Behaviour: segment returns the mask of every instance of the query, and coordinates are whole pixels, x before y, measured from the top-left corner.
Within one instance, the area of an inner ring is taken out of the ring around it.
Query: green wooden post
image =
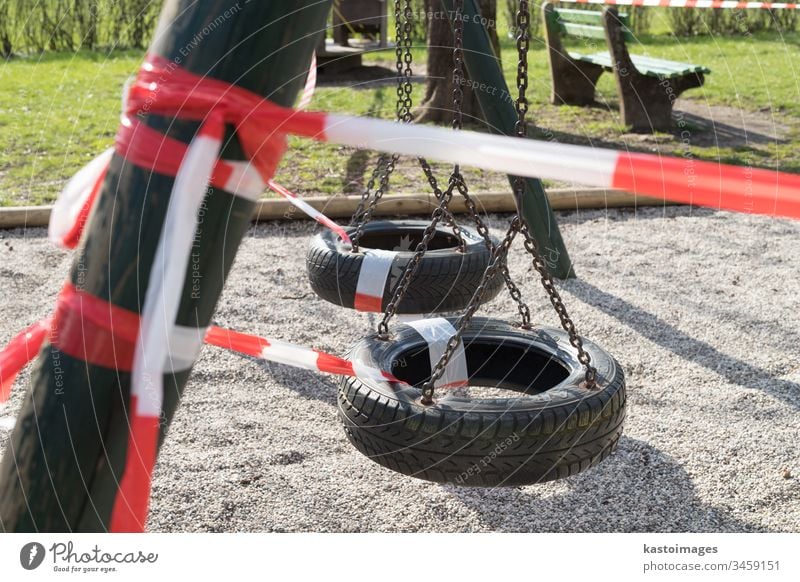
[[[46,342],[34,367],[31,385],[0,466],[0,529],[19,532],[103,531],[107,529],[124,462],[128,436],[127,408],[130,391],[130,374],[92,365],[61,353]],[[291,106],[303,83],[320,32],[325,29],[331,2],[308,0],[294,2],[217,0],[167,0],[151,52],[163,56],[194,73],[214,77],[251,90],[285,106]],[[140,312],[174,179],[141,168],[114,156],[93,216],[73,264],[69,280],[78,288],[128,310]],[[176,324],[200,328],[208,326],[236,252],[253,214],[254,203],[222,190],[209,188],[187,275]],[[162,441],[190,373],[165,374]],[[148,125],[188,143],[198,128],[198,123],[149,115],[143,118]],[[244,160],[243,152],[230,127],[223,158]]]
[[[464,62],[471,82],[477,85],[472,89],[480,106],[483,117],[491,132],[513,136],[517,118],[513,97],[506,83],[499,60],[495,54],[483,21],[477,0],[464,0],[463,14],[464,22],[464,35],[463,44]],[[542,183],[539,179],[524,178],[525,189],[521,199],[515,199],[519,214],[538,243],[540,250],[552,276],[562,279],[574,277],[575,273],[570,258]],[[441,0],[449,14],[453,14],[453,0]],[[509,182],[513,185],[515,177],[509,175]],[[530,17],[537,18],[535,10]]]

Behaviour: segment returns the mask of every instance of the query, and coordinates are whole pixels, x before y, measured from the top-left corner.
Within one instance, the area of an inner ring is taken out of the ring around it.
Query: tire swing
[[[352,217],[350,227],[344,227],[353,244],[348,244],[331,231],[324,231],[313,237],[307,255],[307,270],[312,289],[321,298],[334,304],[367,312],[383,312],[389,307],[400,279],[414,260],[413,275],[400,302],[391,307],[399,314],[437,313],[462,310],[467,306],[491,259],[491,254],[498,241],[490,235],[479,214],[458,166],[454,167],[446,189],[442,191],[430,165],[423,157],[417,159],[439,205],[429,222],[418,220],[373,220],[374,211],[388,187],[390,178],[399,159],[399,155],[381,155]],[[411,21],[413,17],[412,4],[407,0],[401,12],[399,1],[395,3],[397,74],[397,122],[410,123],[412,118]],[[447,207],[456,191],[463,197],[476,228],[458,225]],[[453,129],[461,130],[461,103],[463,95],[459,84],[455,86],[453,101],[455,114]],[[495,298],[504,282],[498,277],[488,285],[485,300]],[[459,60],[453,73],[460,76],[462,64]]]
[[[502,242],[496,247],[481,282],[461,317],[418,320],[388,329],[389,310],[375,333],[361,340],[349,353],[355,368],[368,365],[388,371],[402,382],[341,377],[338,385],[339,414],[350,442],[363,454],[383,466],[403,474],[435,482],[484,487],[528,485],[570,476],[598,464],[615,449],[622,432],[626,403],[624,372],[614,358],[595,344],[578,335],[533,238],[518,215],[512,221]],[[505,273],[508,250],[519,233],[561,323],[562,330],[531,325],[530,312],[513,283],[508,287],[522,317],[518,326],[489,318],[473,318],[487,290],[487,282]],[[527,2],[521,1],[517,18],[520,32],[520,70],[525,70],[527,41]],[[470,393],[479,388],[519,391],[519,397],[469,398],[458,391]],[[519,87],[517,135],[525,136],[525,87]],[[459,25],[461,2],[455,2],[456,46],[463,30]],[[523,192],[521,180],[513,186],[518,201]],[[403,281],[397,290],[402,298]]]

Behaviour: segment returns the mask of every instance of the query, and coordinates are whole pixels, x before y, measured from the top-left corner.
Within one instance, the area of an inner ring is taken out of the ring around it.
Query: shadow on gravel
[[[324,375],[318,372],[310,371],[271,362],[264,362],[258,361],[258,365],[277,383],[304,398],[319,401],[337,407],[337,385],[333,376]]]
[[[758,389],[800,410],[800,387],[797,383],[781,379],[756,366],[721,352],[712,345],[692,337],[665,322],[657,316],[598,288],[583,280],[580,285],[576,285],[570,288],[570,292],[578,299],[615,318],[658,345],[719,375],[729,382],[747,389]]]
[[[623,436],[615,453],[596,467],[561,482],[566,488],[565,492],[543,496],[537,486],[519,488],[473,489],[444,486],[460,501],[480,514],[483,524],[501,532],[735,532],[768,531],[758,526],[740,521],[724,510],[705,504],[698,498],[692,480],[677,461],[643,441]]]

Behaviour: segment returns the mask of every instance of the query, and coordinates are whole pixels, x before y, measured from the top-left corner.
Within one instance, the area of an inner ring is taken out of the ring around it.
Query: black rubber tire
[[[351,349],[350,360],[392,371],[398,377],[416,387],[410,388],[401,384],[342,377],[339,383],[339,414],[350,442],[363,454],[383,466],[403,474],[435,482],[484,487],[529,485],[574,475],[599,463],[615,449],[622,432],[626,403],[624,373],[613,357],[586,339],[584,345],[599,373],[598,389],[588,389],[583,385],[584,371],[565,331],[540,327],[528,331],[495,320],[476,318],[463,335],[471,386],[493,386],[526,393],[520,397],[472,400],[437,392],[432,406],[422,406],[420,386],[431,375],[427,343],[414,329],[404,324],[394,329],[390,342],[368,336]],[[538,371],[537,379],[531,385],[530,376]]]
[[[479,284],[490,259],[490,254],[481,236],[473,228],[461,227],[466,246],[465,252],[458,251],[455,236],[445,227],[440,225],[431,246],[424,256],[404,298],[396,311],[402,314],[437,313],[462,310],[467,306]],[[307,269],[311,287],[319,297],[340,306],[353,308],[359,273],[364,254],[352,253],[349,246],[344,245],[332,231],[325,230],[313,237],[307,255]],[[385,286],[381,308],[385,309],[392,296],[392,292],[414,254],[415,236],[419,238],[429,223],[415,220],[377,221],[368,223],[361,238],[363,248],[381,248],[385,250],[399,250]],[[484,301],[489,301],[497,295],[503,286],[503,279],[497,275],[487,286]],[[393,244],[405,235],[410,235],[407,244]],[[372,242],[391,243],[371,247]],[[348,227],[348,234],[355,232],[355,227]],[[499,243],[493,238],[494,245]]]

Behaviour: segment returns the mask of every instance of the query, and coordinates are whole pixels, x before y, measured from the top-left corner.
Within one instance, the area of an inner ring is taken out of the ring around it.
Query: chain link
[[[570,343],[578,352],[578,360],[585,368],[585,380],[588,388],[595,388],[597,380],[597,372],[595,367],[591,365],[591,358],[583,347],[582,339],[578,334],[574,323],[570,317],[544,261],[539,251],[537,243],[530,233],[526,224],[522,223],[520,229],[524,239],[524,246],[532,258],[534,268],[540,276],[542,285],[547,293],[556,312],[560,319],[562,327],[568,334]]]
[[[412,100],[411,95],[413,87],[411,80],[412,74],[412,62],[413,58],[411,53],[412,41],[411,37],[413,13],[411,0],[406,0],[402,9],[402,19],[400,0],[395,0],[396,54],[396,65],[398,81],[397,92],[397,120],[407,123],[411,121]]]
[[[438,182],[431,167],[425,158],[420,157],[418,160],[432,190],[436,199],[440,200],[443,194],[438,185]],[[446,208],[445,211],[444,220],[452,230],[458,241],[459,252],[466,252],[466,242],[463,237],[461,229],[458,225],[452,212]]]
[[[463,334],[483,300],[488,283],[494,278],[505,263],[508,251],[516,235],[519,231],[520,220],[517,215],[512,221],[503,240],[494,250],[490,261],[478,287],[473,294],[468,306],[455,325],[456,332],[448,341],[441,357],[432,370],[430,378],[422,387],[422,404],[427,405],[432,404],[435,384],[442,376],[451,357],[460,344]]]
[[[455,189],[461,190],[460,185],[466,186],[458,165],[454,166],[447,188],[444,192],[441,191],[429,163],[423,158],[419,158],[420,164],[439,202],[431,217],[431,222],[423,233],[423,237],[396,286],[383,318],[378,326],[378,336],[385,339],[389,338],[388,327],[389,322],[396,313],[397,308],[405,295],[434,235],[439,222],[443,220],[447,221],[459,240],[460,249],[465,250],[465,243],[461,231],[448,207]],[[454,110],[453,129],[461,129],[462,124],[463,82],[463,0],[454,0],[454,40],[453,61],[454,65],[453,76],[453,104]]]
[[[516,18],[517,34],[518,66],[517,64],[517,80],[518,97],[515,104],[518,119],[515,125],[516,136],[525,137],[527,129],[526,116],[528,109],[528,101],[526,96],[526,92],[528,85],[528,63],[527,59],[529,47],[529,27],[530,21],[529,4],[528,0],[519,0],[519,7]],[[516,181],[522,181],[518,177]]]
[[[578,359],[585,369],[585,385],[591,389],[596,387],[597,371],[591,364],[591,358],[583,347],[583,343],[570,317],[536,244],[527,227],[518,214],[513,220],[502,242],[493,251],[491,261],[484,274],[464,313],[457,322],[456,332],[449,340],[441,357],[432,369],[430,379],[422,386],[422,404],[427,405],[432,404],[435,384],[442,376],[450,359],[460,343],[464,332],[483,300],[488,283],[499,273],[503,276],[511,296],[515,301],[522,319],[522,327],[530,328],[530,310],[522,300],[521,293],[511,278],[506,262],[509,249],[518,232],[523,233],[525,250],[532,256],[534,268],[540,276],[542,284],[560,320],[562,327],[568,334],[570,343],[578,352]],[[515,103],[517,115],[515,130],[516,136],[524,138],[527,134],[526,116],[529,106],[526,94],[528,83],[528,68],[527,55],[529,47],[529,25],[530,19],[529,4],[528,0],[520,0],[516,19],[518,56],[517,79],[518,98]],[[489,248],[493,246],[488,232],[465,188],[462,194],[478,229]],[[513,189],[518,198],[524,188],[524,181],[518,177],[514,180]],[[459,24],[455,24],[454,31],[458,37]],[[461,15],[456,8],[456,19]],[[460,28],[463,35],[463,19]],[[457,38],[456,43],[460,42],[462,38]],[[454,88],[454,100],[457,95]]]
[[[470,195],[464,182],[458,185],[459,191],[464,199],[465,204],[472,219],[475,224],[477,232],[481,235],[489,252],[493,252],[495,247],[488,228],[478,212],[474,199]],[[530,309],[524,301],[520,291],[512,278],[506,265],[502,265],[500,271],[510,295],[517,305],[517,308],[521,318],[521,328],[528,329],[531,327],[530,318]]]
[[[374,194],[371,198],[366,197],[369,201],[367,208],[362,212],[355,231],[351,237],[352,245],[351,253],[359,253],[359,240],[367,223],[371,220],[378,203],[382,197],[383,193],[388,189],[389,179],[394,170],[399,159],[399,155],[393,155],[385,161],[386,164],[383,172],[380,177],[380,183]],[[366,200],[362,195],[362,202]]]
[[[454,116],[452,122],[453,129],[458,130],[462,129],[463,123],[463,117],[462,110],[464,94],[463,87],[465,81],[463,65],[463,34],[464,30],[463,9],[463,0],[454,0],[453,4],[454,10],[453,35],[453,62],[454,66],[452,79],[453,83],[453,102]],[[455,174],[460,174],[458,165],[456,165],[453,172]]]
[[[376,181],[384,170],[386,164],[389,156],[385,154],[381,154],[378,159],[377,163],[367,184],[362,193],[361,199],[352,216],[349,224],[357,224],[362,218],[372,192],[375,186]]]
[[[412,100],[411,95],[413,88],[411,80],[413,56],[411,52],[412,43],[411,34],[411,21],[413,17],[412,0],[406,0],[402,5],[400,0],[394,0],[395,18],[397,89],[396,120],[406,123],[411,121]],[[389,156],[382,154],[364,191],[361,199],[351,219],[351,224],[357,224],[356,232],[351,236],[353,253],[359,252],[359,240],[367,223],[371,220],[377,204],[388,189],[389,181],[400,157],[396,155]],[[379,188],[373,192],[376,180],[379,180]]]
[[[446,214],[448,205],[453,195],[454,181],[452,180],[439,199],[439,204],[432,214],[430,223],[426,228],[423,234],[422,239],[415,249],[414,255],[407,265],[395,288],[392,298],[386,308],[383,319],[378,326],[378,338],[389,340],[389,334],[388,323],[396,313],[397,307],[406,293],[431,240],[434,236],[439,222]]]

